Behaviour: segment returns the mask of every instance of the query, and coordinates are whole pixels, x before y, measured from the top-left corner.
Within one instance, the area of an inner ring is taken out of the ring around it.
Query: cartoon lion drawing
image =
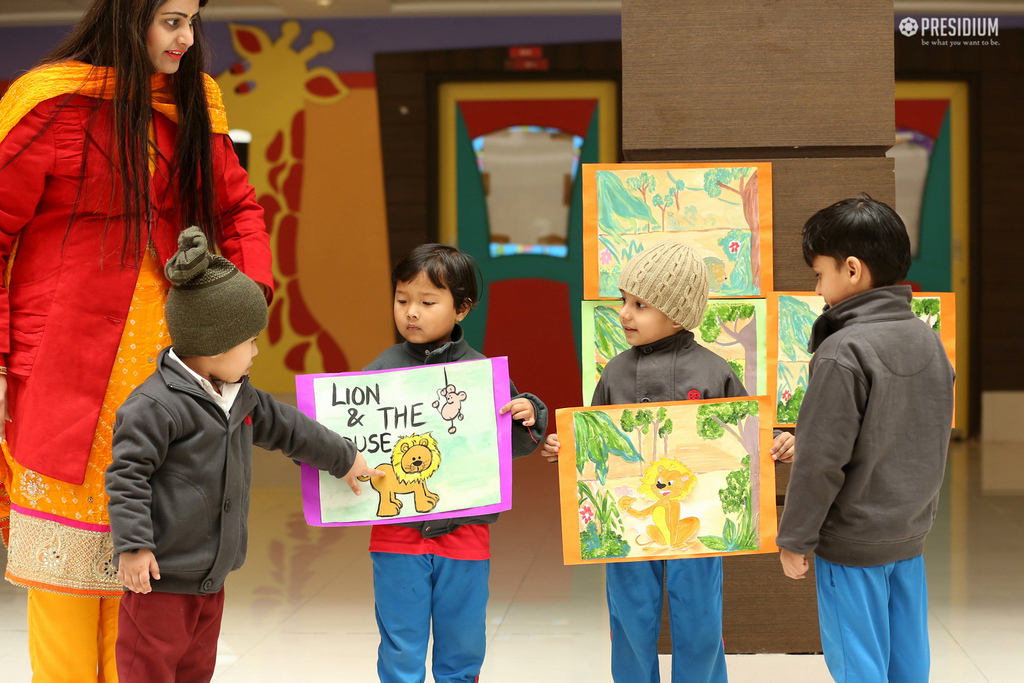
[[[398,440],[393,449],[391,463],[378,464],[376,468],[387,473],[382,477],[357,477],[361,481],[370,481],[372,487],[380,496],[377,517],[393,517],[398,515],[403,505],[398,495],[413,494],[416,512],[425,513],[435,509],[440,497],[428,489],[426,485],[427,480],[436,473],[441,461],[441,454],[436,440],[429,432],[418,436],[414,433]]]
[[[681,518],[680,502],[688,496],[696,483],[696,475],[682,463],[672,458],[661,458],[647,467],[637,491],[643,496],[656,502],[643,509],[634,509],[635,498],[628,496],[621,497],[618,503],[620,511],[640,519],[651,517],[653,523],[645,528],[651,543],[637,543],[643,546],[666,546],[676,550],[682,550],[696,544],[696,534],[701,521],[695,517]],[[659,548],[644,548],[652,553]]]

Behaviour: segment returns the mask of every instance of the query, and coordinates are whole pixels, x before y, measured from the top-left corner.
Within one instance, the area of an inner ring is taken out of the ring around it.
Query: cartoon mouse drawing
[[[463,420],[462,406],[467,397],[466,392],[457,390],[454,384],[448,382],[445,386],[437,391],[439,400],[433,402],[432,407],[438,410],[444,420],[449,421],[450,425],[448,430],[449,434],[455,434],[457,430],[455,424],[455,420]]]

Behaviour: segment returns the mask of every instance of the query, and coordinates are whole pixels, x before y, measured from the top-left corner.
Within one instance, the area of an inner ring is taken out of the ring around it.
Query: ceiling
[[[621,6],[620,0],[212,0],[203,11],[203,17],[211,19],[259,19],[329,17],[363,17],[515,14],[520,15],[547,14],[602,14],[619,13]],[[75,22],[93,0],[0,0],[0,25],[62,24]]]
[[[212,0],[203,13],[205,18],[225,20],[330,17],[473,16],[506,14],[521,15],[556,14],[562,15],[583,14],[612,14],[621,11],[621,0]],[[0,0],[0,25],[70,24],[75,22],[92,0]],[[1001,15],[1024,14],[1024,0],[895,0],[896,14],[978,14]]]

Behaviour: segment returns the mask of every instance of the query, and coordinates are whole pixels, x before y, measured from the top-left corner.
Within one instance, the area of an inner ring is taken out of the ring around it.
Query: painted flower
[[[730,253],[737,254],[740,249],[740,241],[734,240],[729,243],[728,248]]]
[[[612,254],[606,249],[601,249],[599,253],[599,262],[604,265],[611,264],[613,259]]]
[[[701,397],[699,390],[694,389],[687,392],[687,400],[699,400]]]
[[[782,399],[784,403],[788,403],[792,396],[792,394],[787,388],[782,394]]]
[[[579,512],[582,522],[586,525],[590,523],[594,519],[595,515],[592,507],[589,503],[585,503]]]

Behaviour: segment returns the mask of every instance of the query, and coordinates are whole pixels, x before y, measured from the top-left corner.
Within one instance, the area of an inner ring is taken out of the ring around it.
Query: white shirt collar
[[[217,388],[208,380],[197,373],[188,366],[175,354],[174,349],[170,348],[167,355],[175,361],[188,372],[225,413],[230,416],[230,410],[242,386],[242,382],[232,383],[217,381]]]

